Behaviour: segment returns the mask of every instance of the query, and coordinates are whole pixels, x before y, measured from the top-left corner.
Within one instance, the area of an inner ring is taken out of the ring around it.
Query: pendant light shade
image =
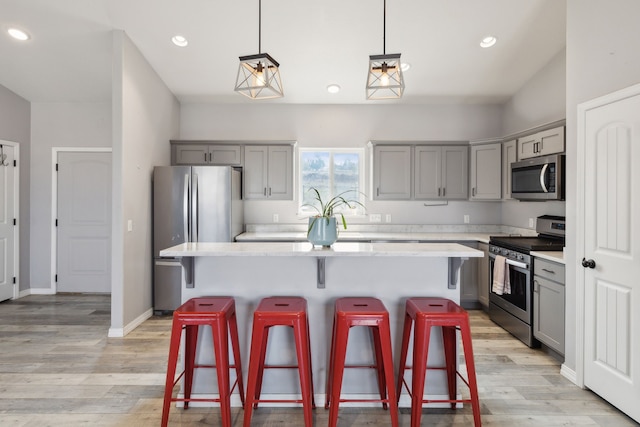
[[[401,54],[390,54],[386,55],[370,55],[369,70],[367,82],[367,99],[373,100],[378,99],[386,99],[401,98],[405,87],[404,82],[400,59]]]
[[[270,55],[263,53],[259,54],[246,56],[241,56],[238,71],[235,90],[236,91],[252,99],[266,99],[283,97],[283,91],[278,62],[273,59]]]
[[[383,55],[370,55],[366,90],[368,100],[387,99],[401,98],[405,87],[400,59],[401,54],[386,54],[386,0],[384,0],[383,13]]]
[[[268,54],[261,52],[261,0],[259,0],[259,25],[258,30],[259,34],[258,49],[258,54],[238,57],[240,61],[236,80],[235,91],[253,99],[266,99],[283,97],[284,95],[279,69],[279,63]]]

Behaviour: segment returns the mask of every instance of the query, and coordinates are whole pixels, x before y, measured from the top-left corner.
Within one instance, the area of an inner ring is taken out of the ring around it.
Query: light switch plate
[[[370,214],[369,217],[369,221],[372,222],[381,222],[382,219],[381,214]]]

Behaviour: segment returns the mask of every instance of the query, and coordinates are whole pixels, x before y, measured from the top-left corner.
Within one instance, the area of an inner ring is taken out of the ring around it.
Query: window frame
[[[358,158],[358,182],[359,190],[358,201],[364,206],[357,206],[354,212],[335,211],[351,217],[364,217],[367,198],[364,191],[366,183],[365,152],[364,148],[336,148],[300,147],[298,150],[298,166],[297,179],[299,183],[298,188],[298,215],[302,217],[309,217],[317,213],[314,209],[308,208],[303,208],[304,193],[303,172],[303,154],[312,152],[329,153],[329,178],[330,176],[329,188],[332,188],[334,176],[333,159],[334,154],[340,154],[344,153],[357,154]]]

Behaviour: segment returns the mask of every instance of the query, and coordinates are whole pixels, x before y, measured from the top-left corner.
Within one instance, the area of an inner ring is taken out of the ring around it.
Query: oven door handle
[[[506,262],[509,266],[510,265],[521,268],[526,269],[528,268],[528,265],[525,263],[523,263],[507,259]]]

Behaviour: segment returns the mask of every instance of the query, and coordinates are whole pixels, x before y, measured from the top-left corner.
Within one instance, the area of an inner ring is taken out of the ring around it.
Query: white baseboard
[[[561,367],[560,372],[562,376],[566,378],[573,383],[577,385],[578,385],[577,379],[577,375],[575,371],[569,368],[564,364],[562,364]]]
[[[113,338],[120,338],[125,336],[148,319],[153,316],[153,309],[151,308],[139,316],[131,322],[122,328],[115,328],[111,327],[108,332],[108,337]]]
[[[49,288],[30,288],[22,291],[20,291],[19,296],[21,298],[30,295],[54,295],[55,293],[53,289]]]

